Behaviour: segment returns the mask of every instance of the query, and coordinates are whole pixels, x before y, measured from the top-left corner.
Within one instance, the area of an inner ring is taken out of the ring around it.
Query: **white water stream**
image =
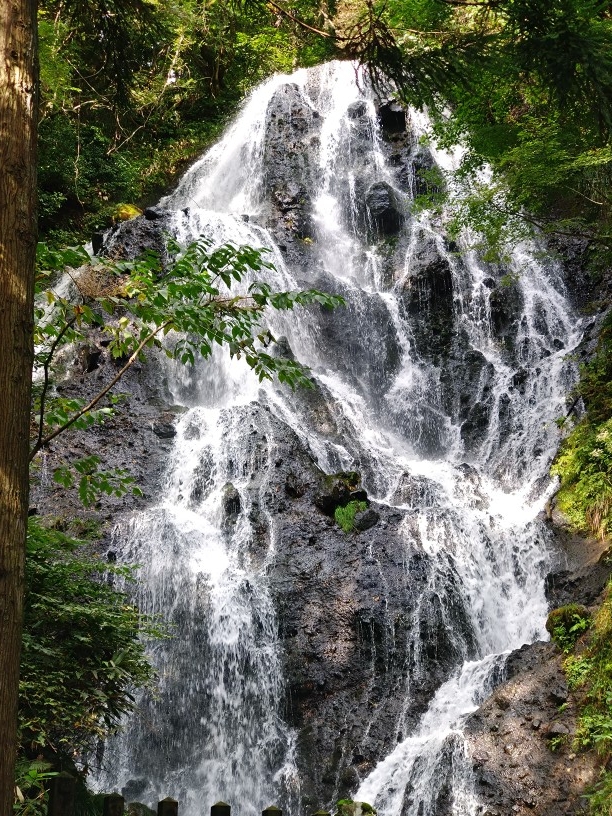
[[[169,374],[173,398],[188,408],[180,420],[164,493],[156,504],[116,533],[123,558],[141,564],[139,602],[146,611],[162,614],[174,627],[175,638],[152,647],[161,680],[159,698],[142,701],[140,716],[106,750],[100,786],[124,788],[129,799],[152,802],[168,794],[180,799],[182,816],[196,816],[220,798],[232,803],[240,816],[253,814],[278,800],[292,816],[300,814],[295,738],[282,717],[283,683],[278,623],[265,579],[277,551],[272,518],[267,551],[255,565],[246,553],[254,532],[250,514],[255,501],[263,507],[270,447],[249,444],[249,435],[266,423],[267,411],[291,427],[324,470],[361,469],[370,498],[416,512],[419,539],[432,564],[428,587],[438,598],[464,664],[438,690],[415,732],[407,734],[407,721],[397,723],[398,745],[361,783],[354,798],[372,803],[381,816],[435,816],[440,785],[450,784],[453,813],[462,816],[477,813],[460,726],[498,679],[503,653],[545,635],[544,576],[549,565],[545,530],[537,518],[545,498],[547,470],[557,442],[555,423],[574,373],[566,356],[579,340],[579,323],[566,298],[560,270],[528,245],[517,248],[508,270],[482,264],[473,252],[452,252],[438,224],[426,216],[406,219],[397,243],[372,241],[360,216],[360,197],[367,186],[385,181],[407,212],[415,179],[400,184],[380,131],[374,95],[350,63],[334,63],[287,77],[275,76],[255,90],[222,140],[190,170],[162,206],[175,212],[172,225],[183,243],[203,233],[222,241],[269,247],[276,269],[268,279],[276,289],[298,288],[324,274],[347,299],[347,313],[356,345],[348,359],[327,344],[316,312],[271,317],[275,333],[286,336],[297,359],[311,367],[343,435],[331,437],[309,424],[297,398],[272,386],[260,385],[246,367],[221,352],[193,370],[172,369]],[[266,208],[266,141],[270,102],[289,82],[320,123],[308,163],[316,241],[309,269],[292,270],[267,230],[257,224]],[[407,297],[423,283],[414,273],[425,245],[450,272],[454,340],[478,362],[477,373],[462,383],[463,363],[448,370],[419,351],[418,333],[429,308],[407,309]],[[502,336],[496,329],[491,302],[492,281],[509,272],[518,275],[512,329]],[[472,633],[468,639],[454,624],[445,588],[450,572],[456,577]],[[417,608],[412,643],[415,665],[404,692],[408,711],[413,680],[428,669],[419,640]],[[461,432],[466,413],[479,404],[487,407],[474,442]],[[230,481],[239,497],[239,514],[231,523],[222,512]],[[398,359],[381,380],[384,337],[393,338]],[[414,117],[415,134],[424,127],[422,117]],[[393,249],[392,274],[384,249]],[[405,492],[407,478],[419,489]],[[452,158],[436,156],[442,167]]]

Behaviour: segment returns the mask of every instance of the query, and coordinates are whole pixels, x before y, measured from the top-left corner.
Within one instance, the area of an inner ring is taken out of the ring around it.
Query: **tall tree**
[[[0,816],[8,816],[12,813],[17,726],[18,681],[22,620],[24,559],[28,503],[29,414],[33,350],[32,346],[34,270],[36,244],[36,0],[4,0],[0,5],[0,416],[2,420],[0,428]]]

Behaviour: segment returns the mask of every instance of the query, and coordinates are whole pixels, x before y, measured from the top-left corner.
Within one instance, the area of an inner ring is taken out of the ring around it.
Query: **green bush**
[[[31,520],[27,538],[26,585],[20,689],[20,741],[25,756],[74,755],[114,730],[122,717],[135,707],[134,690],[153,684],[154,671],[145,653],[144,639],[159,637],[162,633],[154,620],[141,614],[115,585],[117,580],[131,577],[130,568],[105,563],[95,556],[83,553],[82,543],[56,530],[46,528],[39,521]]]
[[[592,619],[587,609],[583,606],[576,604],[571,604],[551,611],[546,622],[546,628],[554,641],[562,651],[569,653],[580,636],[592,626]]]
[[[605,770],[612,754],[612,582],[608,587],[607,595],[601,607],[590,623],[590,630],[585,642],[581,642],[580,654],[569,654],[564,661],[564,668],[570,689],[575,692],[578,705],[577,729],[573,749],[594,749],[602,758],[603,771],[600,781],[587,795],[593,816],[609,816],[612,791],[612,773]],[[562,641],[565,645],[565,651],[571,651],[570,641],[587,628],[584,606],[572,605],[553,611],[547,623],[548,631],[563,630]],[[577,626],[580,631],[571,631]]]
[[[358,501],[354,500],[349,502],[347,505],[337,507],[334,513],[335,520],[345,533],[351,532],[354,528],[354,522],[356,513],[367,509],[367,503],[364,501]]]

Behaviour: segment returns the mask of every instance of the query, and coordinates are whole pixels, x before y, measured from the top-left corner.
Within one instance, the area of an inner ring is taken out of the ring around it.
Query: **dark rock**
[[[360,490],[351,491],[349,495],[349,500],[354,501],[367,502],[368,500],[367,492],[362,489],[358,489]]]
[[[317,495],[314,500],[315,506],[327,515],[332,517],[337,507],[347,504],[350,499],[350,489],[344,481],[340,480],[336,480],[324,492]]]
[[[103,249],[103,254],[114,259],[132,259],[140,256],[149,251],[157,252],[163,259],[166,253],[164,221],[161,217],[152,221],[143,215],[121,223],[111,230],[106,237]]]
[[[517,325],[517,317],[521,312],[522,295],[516,283],[511,282],[505,285],[499,285],[494,289],[490,291],[489,298],[492,325],[497,338],[504,341],[505,345],[510,349],[513,343],[513,339]]]
[[[177,433],[175,428],[173,424],[166,422],[161,421],[157,421],[153,423],[152,429],[156,436],[160,438],[165,439],[173,438]]]
[[[549,726],[546,732],[547,739],[552,739],[556,737],[562,737],[570,735],[570,729],[564,723],[556,722]]]
[[[396,194],[392,187],[386,181],[373,183],[366,192],[365,201],[368,214],[375,231],[385,236],[393,235],[398,232],[403,221],[403,215],[401,211],[401,207]]]
[[[586,606],[594,604],[608,582],[612,571],[612,563],[603,557],[596,562],[585,566],[575,572],[564,570],[548,574],[545,581],[546,596],[553,607],[563,607],[569,604],[576,603]],[[560,533],[563,540],[573,537],[571,533],[563,529]]]
[[[144,210],[144,217],[148,220],[154,221],[164,218],[167,214],[162,208],[156,207],[149,207]]]
[[[85,344],[78,349],[77,358],[75,362],[76,367],[83,373],[90,373],[97,369],[100,365],[103,350],[95,345]]]
[[[94,255],[98,255],[102,249],[104,245],[104,241],[105,235],[103,232],[96,232],[91,235],[92,248]]]
[[[294,360],[295,356],[291,348],[288,339],[284,336],[277,338],[271,350],[275,356],[290,360]]]
[[[550,699],[554,705],[559,706],[566,702],[569,694],[567,686],[564,682],[555,686],[548,691],[549,700]]]
[[[361,118],[367,114],[367,104],[362,101],[357,101],[348,106],[347,113],[348,118],[353,120]]]
[[[397,101],[388,101],[378,106],[378,116],[383,134],[387,136],[403,133],[406,129],[406,111]]]
[[[145,779],[130,779],[121,790],[121,793],[125,800],[129,800],[139,796],[146,791],[149,785],[148,781]]]
[[[238,491],[233,484],[228,483],[223,487],[222,498],[222,504],[225,515],[230,519],[239,515],[241,510],[241,499]]]
[[[372,509],[367,509],[364,511],[356,512],[354,520],[354,526],[356,530],[363,531],[368,530],[378,523],[380,519],[379,513]]]
[[[305,493],[307,489],[307,485],[297,476],[291,472],[287,474],[285,485],[285,493],[292,498],[301,498]]]

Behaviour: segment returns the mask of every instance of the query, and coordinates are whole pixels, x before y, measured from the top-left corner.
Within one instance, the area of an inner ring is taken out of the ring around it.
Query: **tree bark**
[[[11,816],[14,790],[14,764],[17,741],[17,708],[23,596],[23,574],[28,505],[28,472],[30,397],[31,390],[34,270],[36,246],[36,0],[0,0],[0,816]]]

